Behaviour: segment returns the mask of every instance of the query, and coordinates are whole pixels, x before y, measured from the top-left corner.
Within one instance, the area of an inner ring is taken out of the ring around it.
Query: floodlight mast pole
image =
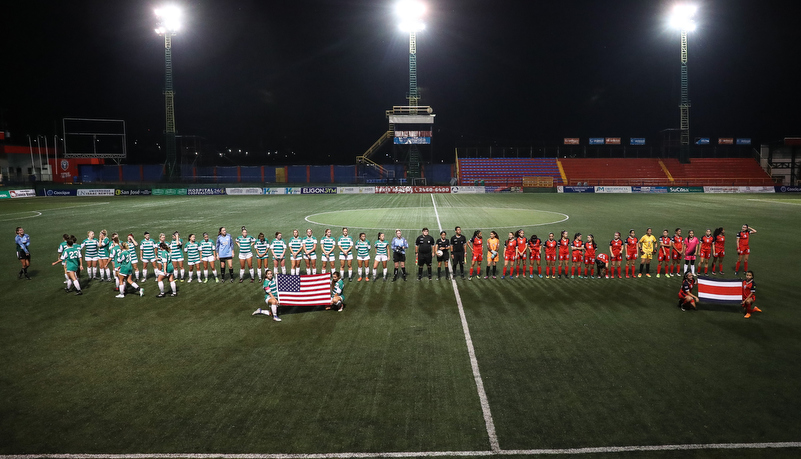
[[[680,110],[680,155],[679,159],[681,163],[689,163],[690,134],[689,131],[690,127],[689,114],[690,103],[688,85],[688,32],[684,27],[681,31],[681,97],[679,106]]]
[[[166,177],[171,180],[178,174],[176,154],[176,131],[175,124],[173,78],[172,63],[172,37],[176,34],[178,27],[178,17],[181,13],[174,7],[170,6],[160,10],[156,10],[156,14],[160,19],[159,25],[156,31],[159,35],[164,35],[165,51],[165,90],[164,88],[166,121],[165,132],[165,149],[166,153],[165,166]]]
[[[416,108],[419,104],[419,97],[417,81],[417,58],[416,31],[412,30],[409,34],[409,94],[407,98],[409,102],[410,110],[410,114],[417,114]]]

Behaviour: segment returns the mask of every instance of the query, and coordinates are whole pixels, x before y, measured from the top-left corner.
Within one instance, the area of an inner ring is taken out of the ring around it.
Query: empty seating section
[[[553,177],[555,184],[562,185],[562,178],[555,158],[460,158],[459,163],[459,181],[461,186],[472,186],[478,181],[483,181],[485,186],[522,186],[522,177],[544,176]]]
[[[566,158],[560,160],[569,185],[574,185],[586,183],[591,186],[600,185],[642,185],[651,186],[668,184],[669,179],[656,158]]]
[[[720,185],[739,185],[768,186],[774,184],[770,176],[763,170],[755,159],[747,158],[695,158],[688,164],[682,164],[676,159],[667,159],[663,160],[670,172],[676,185],[689,186]]]

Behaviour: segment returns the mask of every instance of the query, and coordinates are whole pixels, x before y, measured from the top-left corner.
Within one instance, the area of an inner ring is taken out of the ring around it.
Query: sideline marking
[[[473,374],[483,414],[490,443],[491,452],[498,453],[501,451],[498,440],[486,393],[480,372],[463,305],[455,278],[455,268],[451,280],[464,333]],[[441,232],[442,226],[433,194],[430,194],[438,226]]]
[[[494,228],[502,229],[509,228],[532,227],[541,226],[560,223],[569,220],[569,215],[559,212],[534,209],[506,208],[492,208],[492,209],[514,210],[531,211],[555,214],[564,217],[560,220],[556,220],[548,222],[533,224],[518,224],[510,226],[500,226]],[[329,211],[311,214],[305,217],[304,221],[321,226],[339,226],[338,224],[322,223],[310,219],[310,217],[320,215],[341,213],[341,211]],[[385,208],[363,209],[349,209],[353,210],[368,211],[382,209],[394,210],[411,209],[427,209],[427,207],[401,207],[399,208]],[[376,230],[387,229],[382,227],[370,227],[350,226],[350,228],[356,228]],[[453,207],[450,209],[470,209],[472,210],[485,208],[483,207]],[[419,228],[399,228],[397,229],[412,231],[419,230]]]
[[[108,454],[37,454],[0,455],[0,459],[34,459],[38,458],[57,459],[157,459],[161,458],[174,459],[184,458],[195,459],[322,459],[349,458],[399,458],[422,457],[465,456],[547,455],[565,455],[619,453],[649,451],[686,451],[709,450],[760,449],[780,449],[801,448],[801,442],[769,442],[767,443],[730,443],[653,445],[606,447],[587,447],[552,449],[506,450],[488,451],[433,451],[411,452],[372,452],[319,453],[307,454],[298,453],[254,454],[176,453]]]
[[[792,205],[801,205],[801,203],[792,202],[788,202],[783,200],[778,200],[758,199],[748,199],[748,201],[753,201],[764,202],[781,204]]]

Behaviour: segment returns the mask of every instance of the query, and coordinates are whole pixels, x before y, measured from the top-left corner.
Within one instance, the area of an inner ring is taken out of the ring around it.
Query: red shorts
[[[582,252],[576,251],[572,253],[572,262],[575,263],[581,263],[583,258],[583,256]]]
[[[527,258],[525,252],[521,254],[522,253],[517,252],[515,255],[515,259],[522,259],[524,262]]]
[[[530,260],[537,260],[537,261],[541,260],[541,252],[531,252],[530,255]]]
[[[670,256],[669,252],[667,253],[663,252],[665,251],[660,250],[658,253],[658,261],[661,261],[659,262],[670,260]]]
[[[515,252],[505,252],[504,255],[504,260],[507,261],[514,261],[515,258],[514,253]]]
[[[595,263],[595,257],[585,256],[583,260],[584,262],[584,264],[591,264]]]
[[[672,251],[671,258],[674,260],[680,260],[682,259],[682,255],[681,253],[676,251]]]
[[[560,252],[559,255],[559,261],[568,261],[570,257],[569,254],[570,253],[566,253]]]
[[[714,257],[717,258],[721,258],[725,256],[725,251],[722,251],[714,253]]]
[[[707,259],[711,258],[711,249],[707,250],[701,250],[700,254],[700,258]]]
[[[477,252],[472,254],[472,261],[476,261],[480,262],[483,261],[483,252]]]
[[[754,295],[756,294],[752,295],[752,304],[755,303],[756,299],[756,295]],[[745,300],[744,298],[743,301]]]
[[[546,261],[556,261],[557,257],[555,253],[553,254],[546,253]]]
[[[637,252],[627,252],[626,255],[626,260],[634,260],[637,258],[638,254]]]
[[[679,299],[684,299],[689,297],[689,294],[685,292],[683,291],[684,290],[680,291],[678,295]]]
[[[738,249],[738,255],[745,255],[750,254],[750,248],[745,248],[747,249],[743,250]]]
[[[618,254],[613,254],[610,258],[609,262],[620,262],[622,259],[622,253],[616,253]]]

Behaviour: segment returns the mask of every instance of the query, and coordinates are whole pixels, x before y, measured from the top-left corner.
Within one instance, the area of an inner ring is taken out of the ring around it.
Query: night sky
[[[558,145],[563,137],[646,137],[652,145],[662,129],[679,127],[679,32],[668,29],[666,19],[673,2],[639,0],[546,2],[531,0],[510,1],[428,0],[427,29],[418,35],[418,71],[423,105],[432,105],[438,117],[434,128],[435,160],[453,161],[453,146],[496,145],[503,146]],[[394,105],[405,105],[408,88],[408,35],[398,30],[391,0],[289,1],[176,1],[185,8],[185,28],[173,41],[176,120],[178,134],[203,136],[207,149],[295,152],[294,163],[351,163],[387,129],[384,111]],[[3,47],[1,119],[14,144],[27,144],[26,134],[54,134],[63,116],[124,119],[128,125],[129,162],[149,161],[164,129],[164,40],[154,33],[156,2],[80,1],[68,2],[16,1],[3,7],[1,32]],[[753,137],[755,145],[801,134],[801,45],[798,1],[707,0],[699,2],[698,29],[689,36],[691,136]]]

